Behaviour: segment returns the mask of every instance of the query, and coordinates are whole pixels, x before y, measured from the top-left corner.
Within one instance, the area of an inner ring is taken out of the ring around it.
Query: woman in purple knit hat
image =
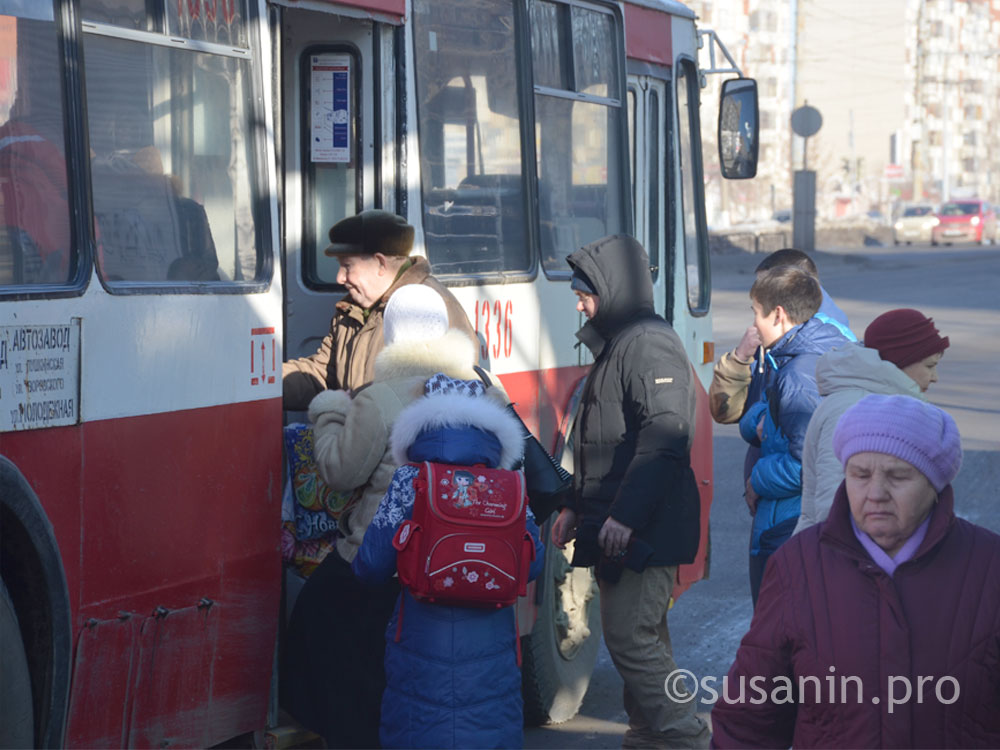
[[[871,394],[846,411],[836,427],[833,447],[846,472],[826,522],[797,534],[773,555],[765,573],[755,614],[712,713],[715,747],[1000,748],[1000,536],[955,516],[952,485],[961,463],[960,435],[952,418],[939,408],[909,396]]]

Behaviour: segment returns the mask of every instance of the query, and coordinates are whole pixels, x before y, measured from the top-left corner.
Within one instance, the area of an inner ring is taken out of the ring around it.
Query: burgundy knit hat
[[[921,472],[938,492],[953,481],[959,470],[962,458],[960,435],[956,424],[951,416],[942,409],[910,396],[898,395],[869,394],[845,411],[835,427],[833,438],[834,453],[845,467],[849,458],[857,453],[870,452],[889,454],[909,463]]]
[[[901,369],[932,355],[943,351],[949,347],[949,337],[941,337],[932,320],[915,309],[894,309],[879,316],[866,328],[863,339],[865,347],[878,350],[881,359],[891,362]]]

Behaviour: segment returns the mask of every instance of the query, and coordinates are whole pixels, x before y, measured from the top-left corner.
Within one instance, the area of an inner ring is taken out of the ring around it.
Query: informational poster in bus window
[[[351,122],[352,118],[350,88],[352,57],[342,54],[311,55],[311,117],[310,126],[311,148],[311,161],[315,163],[349,163],[351,159]]]
[[[73,319],[68,322],[47,325],[0,326],[0,432],[77,424],[79,420],[80,319]]]

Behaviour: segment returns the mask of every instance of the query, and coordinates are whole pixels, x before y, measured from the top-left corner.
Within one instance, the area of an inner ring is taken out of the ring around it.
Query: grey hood
[[[881,359],[877,350],[865,347],[855,342],[831,350],[819,357],[816,367],[816,382],[820,396],[827,396],[838,391],[850,389],[860,389],[867,393],[890,394],[905,394],[923,398],[917,383],[892,363]]]

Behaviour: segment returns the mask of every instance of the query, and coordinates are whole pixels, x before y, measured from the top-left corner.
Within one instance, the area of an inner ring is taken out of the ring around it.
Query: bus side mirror
[[[728,179],[747,179],[756,176],[759,145],[759,126],[757,85],[755,79],[739,78],[724,81],[720,97],[718,136],[719,157],[722,175]]]

